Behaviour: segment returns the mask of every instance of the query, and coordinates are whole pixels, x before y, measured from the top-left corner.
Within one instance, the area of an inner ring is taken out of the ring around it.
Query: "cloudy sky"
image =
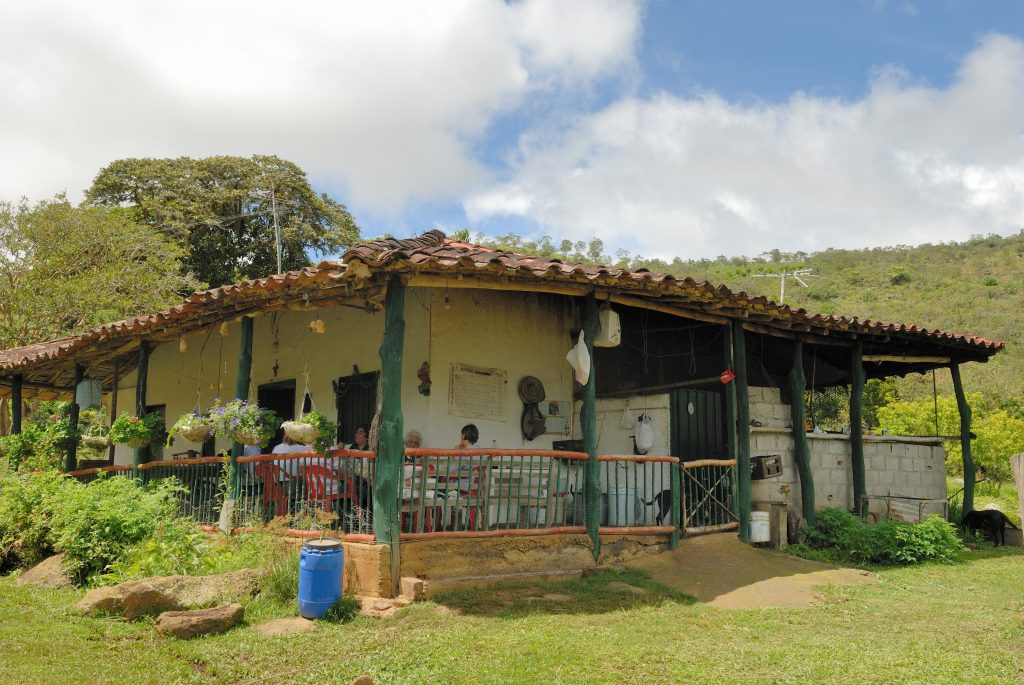
[[[280,155],[306,168],[315,187],[348,204],[367,234],[411,235],[434,227],[574,239],[603,238],[607,247],[655,257],[755,254],[773,248],[803,250],[960,240],[979,233],[1012,233],[1024,228],[1024,3],[946,0],[740,1],[604,0],[271,3],[251,0],[133,2],[32,0],[0,6],[0,200],[42,199],[63,191],[78,199],[100,167],[129,156]]]

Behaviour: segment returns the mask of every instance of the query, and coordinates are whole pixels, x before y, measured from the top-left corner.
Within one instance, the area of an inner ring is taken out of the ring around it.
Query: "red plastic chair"
[[[275,515],[280,516],[288,513],[287,496],[282,482],[291,480],[291,476],[283,469],[275,464],[267,462],[262,462],[254,464],[254,474],[263,484],[263,505],[273,504],[275,508]]]
[[[339,479],[334,471],[322,465],[309,465],[301,467],[306,486],[306,496],[308,501],[319,506],[327,512],[336,509],[340,500],[355,498],[355,486],[353,478]],[[328,492],[333,488],[334,492]]]

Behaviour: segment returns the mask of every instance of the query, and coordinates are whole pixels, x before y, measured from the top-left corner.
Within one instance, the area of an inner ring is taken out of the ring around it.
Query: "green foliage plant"
[[[915,564],[930,561],[949,563],[956,561],[964,549],[953,525],[940,517],[933,515],[916,524],[895,520],[884,520],[876,524],[867,523],[844,509],[828,508],[817,512],[816,523],[805,530],[800,544],[793,546],[792,551],[799,555],[842,563],[891,565]]]
[[[54,528],[54,509],[71,489],[82,486],[53,471],[43,472],[18,474],[10,473],[0,477],[0,573],[15,567],[31,565],[52,553],[55,545]]]
[[[127,549],[109,565],[109,571],[94,576],[96,584],[113,584],[152,576],[204,574],[212,571],[215,563],[212,547],[205,534],[195,528],[194,522],[183,518],[168,518],[160,521],[151,535],[142,539]]]
[[[181,415],[168,432],[167,444],[170,445],[174,436],[179,436],[189,442],[204,442],[214,430],[209,414],[196,410]]]
[[[360,606],[359,600],[355,597],[350,595],[344,595],[339,598],[335,604],[330,607],[326,613],[320,620],[331,623],[347,623],[353,620],[358,614]]]
[[[274,435],[281,421],[273,411],[259,407],[256,403],[235,399],[225,403],[216,400],[209,412],[209,419],[216,435],[220,437],[229,437],[244,444],[265,446]]]
[[[159,413],[151,412],[140,417],[124,412],[111,425],[108,436],[111,441],[116,444],[122,444],[137,448],[146,446],[165,430],[163,417]]]
[[[69,402],[42,401],[25,423],[21,434],[4,436],[0,440],[0,450],[14,469],[34,471],[59,469],[63,464],[63,457],[70,444],[77,439],[78,433],[70,428],[70,406]]]
[[[336,443],[337,429],[337,423],[330,421],[323,413],[316,411],[312,411],[295,420],[296,423],[304,423],[316,427],[317,435],[314,445],[315,452],[322,453],[334,446]]]
[[[140,487],[131,478],[116,476],[107,478],[100,478],[84,486],[78,484],[63,491],[60,501],[53,504],[53,518],[54,546],[64,553],[65,570],[78,582],[95,583],[119,560],[129,559],[135,546],[152,537],[159,527],[171,525],[178,517],[178,495],[181,487],[167,479]]]

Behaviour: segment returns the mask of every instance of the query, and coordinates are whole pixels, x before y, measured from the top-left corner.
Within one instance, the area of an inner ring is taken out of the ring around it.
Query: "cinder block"
[[[419,578],[411,577],[403,577],[400,581],[400,596],[413,602],[422,600],[424,596],[425,586],[425,582]]]

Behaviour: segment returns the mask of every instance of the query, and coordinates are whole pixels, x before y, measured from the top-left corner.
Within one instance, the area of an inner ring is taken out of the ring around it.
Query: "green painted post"
[[[810,462],[810,454],[805,425],[804,398],[806,383],[803,365],[803,340],[799,337],[794,341],[792,366],[789,375],[789,384],[792,428],[791,429],[794,445],[794,458],[800,478],[801,498],[804,519],[810,524],[815,523],[815,494]]]
[[[972,452],[971,437],[971,429],[972,411],[966,399],[964,392],[958,364],[953,362],[950,366],[953,385],[960,417],[962,459],[964,475],[964,484],[962,510],[964,514],[974,510],[974,490],[976,482],[976,475]]]
[[[863,349],[862,343],[858,341],[854,345],[851,362],[852,380],[849,412],[850,416],[850,428],[851,460],[854,502],[854,511],[862,518],[867,517],[866,480],[864,458],[863,433],[863,397],[865,381],[865,373],[862,361]]]
[[[726,430],[728,457],[738,464],[739,458],[738,432],[737,421],[737,383],[735,379],[725,385]],[[726,368],[735,370],[736,364],[734,350],[734,341],[733,328],[730,323],[724,327],[725,331],[724,362]],[[739,487],[738,470],[734,465],[731,483],[732,508],[737,510],[739,501]]]
[[[400,481],[404,452],[404,420],[402,408],[402,367],[405,326],[404,315],[405,288],[399,277],[395,276],[389,281],[386,297],[384,331],[380,348],[381,368],[380,382],[381,394],[380,420],[377,435],[376,467],[373,485],[373,502],[374,526],[377,543],[389,544],[391,553],[392,589],[397,590],[400,580],[400,533],[399,516]]]
[[[77,433],[80,411],[80,407],[77,402],[77,389],[79,384],[83,381],[85,370],[84,366],[75,364],[75,367],[72,394],[72,400],[69,415],[69,431],[73,436]],[[66,447],[66,453],[65,472],[68,473],[76,470],[77,466],[77,439],[69,441]]]
[[[148,370],[150,347],[148,343],[142,341],[139,348],[139,354],[137,367],[135,415],[141,418],[145,413],[147,392]],[[132,478],[138,480],[140,475],[138,468],[141,462],[144,448],[133,448]]]
[[[243,317],[241,321],[240,344],[235,393],[236,399],[247,400],[249,395],[251,382],[252,352],[254,321],[252,317]],[[230,468],[231,480],[230,487],[231,499],[237,499],[241,491],[241,476],[239,472],[237,460],[242,454],[244,447],[240,442],[234,441],[230,453]]]
[[[585,486],[586,520],[588,534],[592,542],[594,561],[599,558],[601,545],[599,529],[600,525],[601,495],[600,474],[597,447],[596,412],[596,383],[593,344],[598,328],[598,310],[595,293],[591,292],[585,299],[583,323],[583,332],[587,349],[590,355],[591,365],[588,381],[583,389],[581,412],[580,418],[584,447],[589,456],[585,469]]]
[[[12,434],[20,434],[22,430],[23,392],[23,375],[17,373],[12,379],[12,426],[11,430]]]
[[[745,542],[749,542],[752,488],[751,482],[750,447],[750,427],[747,363],[745,347],[745,333],[740,320],[734,320],[732,326],[733,336],[733,354],[735,366],[735,409],[737,477],[737,514],[739,521],[739,539]]]

